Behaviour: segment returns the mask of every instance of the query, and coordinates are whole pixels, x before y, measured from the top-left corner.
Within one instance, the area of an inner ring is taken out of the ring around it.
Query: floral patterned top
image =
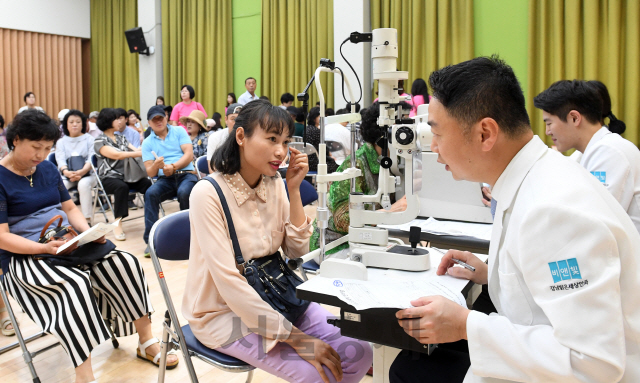
[[[193,146],[193,152],[194,160],[202,156],[206,155],[209,135],[210,132],[201,132],[192,140]]]
[[[9,151],[7,143],[6,138],[4,135],[0,135],[0,160],[9,154]]]

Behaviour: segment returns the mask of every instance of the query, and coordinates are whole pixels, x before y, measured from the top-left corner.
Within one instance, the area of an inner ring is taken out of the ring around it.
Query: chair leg
[[[114,333],[110,323],[107,322],[107,327],[111,336],[112,346],[113,344],[114,349],[120,348],[119,347],[119,343]]]
[[[23,353],[23,358],[28,367],[32,377],[34,383],[40,383],[40,380],[38,376],[32,361],[32,355],[27,348],[25,342],[17,323],[14,313],[12,309],[3,285],[0,282],[0,293],[5,303],[11,322],[12,323],[19,343]]]
[[[252,371],[249,371],[247,376],[246,383],[251,383],[252,379],[253,379],[254,371],[255,370],[250,370]]]
[[[171,325],[171,320],[168,311],[165,314],[162,339],[161,345],[161,356],[159,362],[158,383],[164,383],[166,368],[166,361],[169,345],[169,339],[170,335],[168,329]]]

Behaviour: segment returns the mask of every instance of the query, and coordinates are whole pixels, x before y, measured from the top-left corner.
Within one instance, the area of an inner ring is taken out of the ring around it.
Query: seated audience
[[[288,107],[293,106],[294,101],[295,99],[293,95],[289,93],[284,93],[283,95],[282,93],[280,100],[281,100],[281,104],[279,107],[283,109],[287,110]]]
[[[320,138],[319,120],[320,120],[320,107],[314,107],[309,111],[308,118],[308,124],[306,134],[306,142],[314,146],[317,152],[319,150]],[[339,166],[327,150],[326,156],[327,172],[330,173],[334,172]],[[319,161],[317,154],[313,154],[309,156],[309,171],[316,172]]]
[[[331,141],[343,147],[340,150],[330,151],[331,156],[335,159],[336,163],[340,165],[351,152],[351,133],[347,127],[348,123],[346,122],[341,123],[329,124],[325,126],[325,141]],[[337,115],[347,114],[349,113],[346,108],[337,111]],[[327,148],[328,152],[330,149],[328,146]]]
[[[58,266],[42,257],[55,254],[64,241],[56,240],[46,243],[38,243],[41,231],[54,216],[61,215],[64,225],[71,225],[79,234],[90,228],[82,214],[71,200],[58,171],[52,163],[44,160],[59,137],[59,131],[55,122],[42,112],[30,110],[17,115],[8,129],[7,136],[11,154],[0,161],[0,207],[0,243],[0,257],[6,289],[32,321],[57,339],[68,354],[75,368],[77,382],[95,382],[91,364],[91,350],[112,337],[107,323],[111,323],[116,337],[138,333],[139,341],[138,355],[157,365],[161,347],[151,333],[150,315],[153,311],[144,272],[136,257],[121,250],[114,250],[98,261],[81,267]],[[170,355],[166,366],[172,367],[178,364],[177,356]],[[95,242],[107,243],[103,236]]]
[[[156,105],[163,105],[163,106],[165,105],[165,101],[163,96],[158,96],[156,100]]]
[[[0,115],[0,159],[1,159],[8,155],[9,151],[6,139],[6,135],[4,131],[4,126],[5,122],[3,117],[4,116]]]
[[[225,120],[226,129],[220,129],[214,133],[209,136],[207,149],[206,153],[209,164],[209,171],[212,171],[210,163],[214,153],[217,149],[226,140],[229,135],[229,132],[233,129],[236,117],[237,117],[243,106],[240,103],[230,105],[227,109]]]
[[[137,158],[142,157],[142,152],[131,145],[123,135],[115,135],[116,130],[120,129],[122,122],[116,110],[111,108],[105,108],[100,111],[97,122],[99,129],[104,133],[94,140],[94,150],[97,157],[98,175],[106,192],[114,195],[114,215],[116,219],[127,217],[129,213],[128,208],[128,198],[131,190],[144,194],[151,185],[151,180],[145,176],[134,182],[124,182],[125,166],[124,161],[128,158]],[[122,228],[122,219],[114,231],[115,240],[125,240],[126,236]]]
[[[23,99],[26,105],[22,107],[18,110],[18,114],[26,110],[35,109],[41,111],[44,109],[39,106],[36,106],[36,97],[34,93],[32,92],[28,92],[24,95]]]
[[[190,85],[182,85],[180,95],[182,101],[175,105],[172,110],[170,116],[169,121],[169,125],[179,125],[184,128],[186,133],[186,127],[180,122],[180,118],[183,117],[189,116],[192,111],[198,110],[204,113],[205,117],[209,117],[208,116],[203,106],[198,102],[193,100],[195,97],[195,92],[194,88]]]
[[[235,93],[231,92],[229,92],[227,98],[227,104],[225,108],[225,113],[226,115],[227,107],[231,105],[237,103],[237,101]]]
[[[129,126],[128,125],[129,114],[122,108],[116,108],[115,110],[118,115],[118,119],[120,127],[119,129],[115,131],[115,135],[123,135],[131,145],[135,148],[139,148],[141,144],[139,132],[136,129]]]
[[[410,112],[409,116],[412,117],[416,116],[418,106],[424,104],[428,104],[431,96],[429,94],[427,85],[424,79],[419,78],[413,81],[411,92],[411,100],[413,105]]]
[[[260,297],[236,266],[232,245],[218,193],[210,182],[204,180],[194,187],[192,199],[198,203],[198,209],[190,209],[191,231],[191,246],[186,289],[183,295],[182,312],[198,340],[208,347],[246,362],[288,382],[360,382],[372,364],[372,349],[368,342],[340,336],[340,329],[326,322],[333,315],[317,303],[311,303],[303,314],[292,323]],[[249,102],[239,114],[231,134],[213,157],[214,167],[219,171],[212,175],[224,193],[239,241],[243,259],[249,261],[272,255],[281,248],[288,257],[296,258],[306,254],[311,233],[311,219],[306,216],[302,205],[299,187],[307,172],[307,156],[292,148],[291,166],[287,173],[287,185],[290,201],[275,164],[284,161],[294,128],[293,122],[285,111],[263,100]]]
[[[185,125],[190,138],[193,144],[193,152],[194,160],[206,154],[209,134],[203,121],[205,116],[202,112],[195,110],[189,116],[181,118],[181,123]]]
[[[92,137],[96,138],[102,134],[102,133],[97,126],[96,123],[99,113],[98,111],[94,111],[89,114],[88,119],[88,132]]]
[[[177,126],[168,125],[164,109],[160,106],[154,106],[149,109],[147,116],[152,132],[148,139],[144,140],[142,146],[142,157],[149,177],[158,177],[156,181],[145,193],[145,228],[143,239],[148,244],[149,235],[153,225],[158,219],[160,205],[162,201],[177,197],[181,210],[189,209],[189,198],[191,191],[198,179],[196,175],[193,163],[193,147],[192,142],[185,130]],[[149,245],[145,250],[145,257],[149,257]]]
[[[304,115],[302,112],[302,108],[296,108],[295,123],[295,125],[294,123],[295,129],[294,136],[301,137],[303,137],[304,133]],[[291,113],[294,109],[286,109]],[[296,107],[289,107],[291,108],[295,108]]]
[[[376,124],[380,113],[377,101],[362,114],[361,132],[364,143],[356,152],[356,168],[361,169],[361,175],[356,180],[356,191],[368,195],[374,195],[378,189],[380,166],[378,159],[382,152],[383,129]],[[332,183],[329,189],[327,206],[331,214],[326,232],[326,244],[348,234],[349,222],[349,211],[350,179]],[[319,230],[314,226],[314,233],[310,242],[310,252],[319,247]],[[393,203],[390,211],[404,211],[406,207],[406,199],[404,197]],[[336,171],[341,172],[350,167],[352,157],[348,156]],[[348,247],[347,243],[325,252],[331,254]],[[409,104],[404,104],[403,108],[410,108]]]
[[[55,152],[55,158],[59,169],[62,175],[63,183],[68,190],[76,186],[79,196],[81,210],[85,218],[89,221],[91,220],[93,207],[92,189],[97,183],[96,175],[92,172],[91,165],[91,158],[94,154],[94,138],[87,133],[87,120],[83,113],[78,110],[72,109],[65,116],[62,122],[64,136],[57,143]]]

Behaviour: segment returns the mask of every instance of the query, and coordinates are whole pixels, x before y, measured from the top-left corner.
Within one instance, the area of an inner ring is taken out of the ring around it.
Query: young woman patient
[[[191,248],[186,288],[183,300],[183,315],[188,320],[195,335],[204,345],[237,358],[289,382],[359,382],[372,364],[372,351],[369,343],[340,336],[340,329],[328,324],[326,320],[333,315],[315,303],[311,303],[306,312],[292,324],[261,298],[237,268],[225,217],[218,193],[209,181],[201,181],[192,190],[191,200],[198,209],[190,209],[191,231]],[[218,182],[227,201],[244,260],[248,261],[274,254],[280,247],[289,258],[300,257],[307,252],[312,231],[311,219],[304,214],[299,187],[308,170],[308,157],[293,148],[286,178],[290,201],[277,169],[286,156],[295,125],[286,111],[263,100],[256,100],[247,104],[238,115],[233,131],[212,158],[211,167],[218,170],[210,176]]]

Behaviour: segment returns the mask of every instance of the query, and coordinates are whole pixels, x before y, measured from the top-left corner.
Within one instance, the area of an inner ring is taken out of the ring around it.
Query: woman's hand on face
[[[298,190],[302,181],[308,173],[309,167],[308,160],[308,156],[302,153],[298,150],[294,148],[290,148],[291,156],[288,167],[286,175],[287,186],[289,190]]]

